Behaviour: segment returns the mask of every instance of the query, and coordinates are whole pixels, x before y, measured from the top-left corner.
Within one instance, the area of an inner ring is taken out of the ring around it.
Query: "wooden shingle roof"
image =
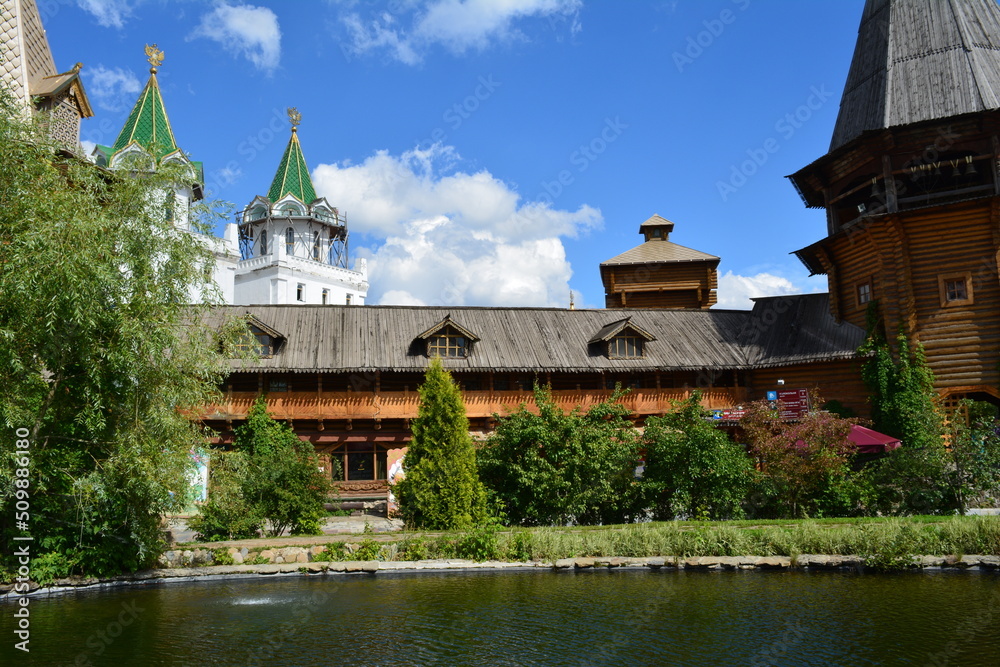
[[[662,239],[651,239],[600,264],[603,266],[638,264],[665,263],[696,261],[720,261],[719,257],[705,253]]]
[[[214,309],[209,317],[218,325],[227,317],[251,315],[286,337],[286,342],[275,356],[250,362],[234,362],[239,369],[268,372],[424,371],[429,361],[414,341],[449,316],[480,337],[468,358],[443,358],[446,369],[460,371],[557,372],[595,372],[621,370],[660,370],[747,369],[786,359],[807,362],[851,357],[864,334],[851,324],[836,324],[825,309],[825,295],[808,295],[784,298],[788,306],[779,306],[779,324],[771,324],[772,316],[759,309],[768,307],[759,299],[753,311],[621,309],[576,310],[533,308],[275,305],[265,306],[225,306]],[[656,339],[645,346],[643,359],[611,359],[590,342],[610,325],[625,321]],[[798,332],[790,337],[786,328]]]
[[[995,0],[866,0],[856,45],[830,147],[832,152],[865,132],[1000,108],[1000,8]]]

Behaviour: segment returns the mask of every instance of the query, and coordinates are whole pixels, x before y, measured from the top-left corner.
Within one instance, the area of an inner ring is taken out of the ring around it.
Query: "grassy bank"
[[[1000,517],[915,517],[862,520],[786,521],[763,524],[756,522],[733,522],[722,524],[687,522],[654,523],[607,527],[593,527],[583,530],[560,528],[517,529],[510,531],[489,527],[466,532],[446,533],[431,537],[401,534],[397,539],[377,542],[370,537],[329,543],[320,560],[413,560],[459,558],[513,561],[535,560],[552,561],[562,558],[597,557],[797,556],[804,554],[857,555],[882,562],[918,555],[1000,555]]]

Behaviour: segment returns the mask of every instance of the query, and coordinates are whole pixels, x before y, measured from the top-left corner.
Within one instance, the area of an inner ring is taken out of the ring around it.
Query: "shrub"
[[[539,414],[533,414],[523,405],[516,411],[505,416],[496,415],[496,430],[476,453],[482,478],[509,524],[532,526],[575,523],[580,524],[614,523],[634,519],[641,506],[640,488],[633,475],[638,463],[638,438],[628,419],[628,410],[618,402],[623,393],[616,391],[611,398],[584,411],[577,407],[567,415],[553,402],[550,389],[535,385],[534,398]]]
[[[420,403],[417,417],[412,424],[412,439],[403,462],[405,478],[395,485],[401,514],[408,527],[449,530],[469,528],[482,522],[486,515],[485,491],[477,473],[474,448],[469,433],[469,425],[460,391],[448,372],[443,369],[439,360],[434,358],[426,373],[424,383],[419,387]]]
[[[470,559],[480,562],[492,560],[499,560],[501,556],[497,527],[493,525],[484,525],[474,529],[458,540],[455,551],[458,557]]]
[[[702,519],[722,519],[739,518],[742,514],[741,508],[752,474],[751,462],[744,451],[713,425],[706,410],[700,406],[700,395],[696,392],[690,399],[675,406],[675,410],[665,416],[648,418],[642,441],[646,451],[646,461],[642,482],[656,518],[669,520],[679,517]]]

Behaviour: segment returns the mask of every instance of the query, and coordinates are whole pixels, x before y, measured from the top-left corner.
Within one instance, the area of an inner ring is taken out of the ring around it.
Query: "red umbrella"
[[[856,445],[859,453],[872,454],[884,453],[884,452],[895,449],[901,446],[901,440],[858,425],[852,425],[851,430],[848,436],[849,440]]]

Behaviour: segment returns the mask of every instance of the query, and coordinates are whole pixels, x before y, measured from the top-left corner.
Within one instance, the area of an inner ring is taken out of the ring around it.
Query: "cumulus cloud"
[[[475,173],[451,172],[448,168],[458,157],[452,148],[436,145],[427,150],[414,149],[396,157],[382,150],[356,165],[321,164],[312,172],[316,191],[347,213],[350,229],[386,239],[382,245],[359,253],[367,257],[372,282],[369,303],[423,305],[566,306],[572,272],[561,241],[602,225],[601,212],[585,204],[574,211],[556,209],[546,203],[522,201],[512,188],[484,170]]]
[[[413,3],[398,5],[395,12],[381,11],[364,17],[353,11],[340,17],[350,36],[351,42],[345,46],[345,52],[357,54],[383,49],[396,59],[406,64],[417,64],[422,60],[424,52],[433,45],[440,45],[458,56],[470,50],[483,51],[495,43],[525,37],[517,26],[520,21],[532,18],[546,18],[550,20],[569,20],[572,34],[580,30],[578,13],[583,0],[507,0],[500,2],[493,0],[432,0],[422,10]]]
[[[225,2],[219,2],[212,11],[203,16],[200,24],[191,34],[188,39],[203,37],[218,42],[235,55],[244,57],[264,72],[271,73],[279,65],[281,50],[281,33],[277,17],[271,9],[247,4],[231,5]]]
[[[824,277],[806,279],[797,284],[787,278],[773,274],[764,272],[749,276],[739,275],[729,271],[719,277],[717,308],[732,309],[750,309],[753,305],[752,298],[822,292],[827,290]]]
[[[83,72],[89,97],[95,101],[100,108],[114,112],[124,111],[133,105],[138,94],[142,88],[142,84],[132,71],[118,67],[114,68],[105,68],[102,64],[94,68],[85,68]]]
[[[108,27],[122,28],[127,19],[130,18],[136,2],[129,0],[77,0],[78,7],[93,15],[101,26]]]

